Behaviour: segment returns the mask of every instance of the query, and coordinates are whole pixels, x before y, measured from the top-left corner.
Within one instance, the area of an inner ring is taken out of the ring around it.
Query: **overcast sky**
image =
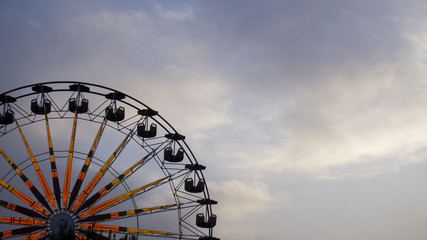
[[[427,133],[427,1],[360,0],[356,1],[324,0],[242,1],[0,1],[0,70],[1,92],[32,83],[69,80],[100,84],[125,92],[157,110],[181,133],[187,136],[188,143],[200,162],[208,167],[205,174],[212,197],[220,203],[215,209],[219,219],[214,235],[225,240],[245,239],[252,240],[276,239],[335,240],[427,239],[427,199]]]

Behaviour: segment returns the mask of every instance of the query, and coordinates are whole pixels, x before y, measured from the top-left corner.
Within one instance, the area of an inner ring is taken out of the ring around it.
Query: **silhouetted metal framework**
[[[111,88],[88,83],[65,81],[56,81],[23,86],[0,94],[0,153],[4,161],[0,160],[0,237],[19,239],[47,239],[58,233],[60,228],[74,231],[78,239],[86,239],[89,228],[106,237],[110,233],[136,235],[143,239],[159,238],[164,239],[216,239],[212,234],[217,219],[211,208],[218,203],[210,197],[203,173],[206,167],[200,164],[185,141],[185,136],[179,133],[157,112],[135,98]],[[79,123],[84,124],[79,131]],[[58,144],[66,142],[66,147]],[[96,151],[102,145],[102,151]]]

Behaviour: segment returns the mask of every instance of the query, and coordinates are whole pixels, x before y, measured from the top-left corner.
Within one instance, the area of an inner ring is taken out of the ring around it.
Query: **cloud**
[[[160,16],[166,18],[178,21],[183,21],[188,20],[192,21],[195,20],[194,13],[190,6],[186,9],[180,10],[174,9],[170,9],[166,8],[159,4],[155,4],[155,8]]]
[[[217,182],[210,185],[210,191],[215,194],[212,196],[217,196],[222,199],[221,207],[219,211],[224,213],[224,222],[233,221],[238,221],[248,217],[250,215],[255,215],[263,211],[283,209],[291,206],[291,197],[285,193],[271,192],[268,185],[262,182],[255,180],[250,180],[245,182],[238,180],[229,180],[227,181]]]
[[[254,12],[251,4],[233,15],[226,13],[237,7],[231,3],[215,5],[217,11],[225,14],[217,25],[212,24],[212,28],[221,32],[214,40],[221,43],[212,45],[225,50],[216,52],[215,57],[224,59],[219,66],[226,77],[234,80],[231,85],[236,89],[231,113],[234,120],[232,124],[218,129],[216,135],[222,137],[222,143],[216,143],[216,151],[226,165],[245,176],[255,168],[265,170],[254,174],[265,176],[268,171],[298,171],[319,172],[330,167],[389,158],[393,154],[415,152],[424,147],[427,142],[420,132],[427,126],[423,123],[426,116],[421,103],[427,101],[420,90],[425,88],[423,77],[427,73],[418,48],[401,30],[406,26],[397,20],[405,13],[384,2],[378,2],[373,6],[364,3],[330,4],[328,8],[323,8],[314,3],[310,5],[285,3],[281,6],[267,2]],[[285,4],[289,9],[298,8],[298,15],[290,13],[286,14],[279,13],[276,9],[284,9]],[[388,171],[386,163],[377,173]],[[218,16],[206,14],[202,19],[209,19]],[[413,38],[419,43],[423,42],[421,38]]]
[[[267,214],[270,212],[282,211],[292,207],[292,199],[289,193],[281,191],[279,192],[272,192],[268,185],[262,182],[254,180],[250,181],[229,180],[220,182],[212,182],[209,184],[210,194],[217,199],[221,199],[219,205],[214,207],[214,213],[218,215],[218,227],[215,229],[219,235],[231,237],[245,237],[252,240],[260,231],[259,227],[255,227],[251,229],[247,226],[243,227],[240,223],[253,224],[260,226],[258,216]]]
[[[247,125],[243,131],[253,141],[258,141],[257,148],[251,145],[241,144],[242,151],[226,150],[222,156],[232,156],[236,161],[228,164],[234,168],[248,167],[248,171],[253,168],[277,171],[290,170],[315,172],[327,167],[370,161],[374,159],[385,159],[406,153],[416,152],[426,146],[427,140],[422,133],[427,127],[425,121],[426,115],[422,103],[427,100],[418,90],[424,85],[420,78],[423,74],[424,66],[413,70],[414,75],[403,77],[400,73],[393,70],[381,71],[366,74],[362,77],[357,76],[346,84],[341,81],[342,77],[334,78],[316,86],[308,87],[293,95],[294,99],[289,105],[283,104],[283,113],[277,113],[274,120],[260,118],[257,122]],[[382,164],[385,172],[388,164]],[[412,69],[411,65],[400,65]],[[406,83],[410,77],[411,84]],[[271,133],[272,139],[268,138]]]

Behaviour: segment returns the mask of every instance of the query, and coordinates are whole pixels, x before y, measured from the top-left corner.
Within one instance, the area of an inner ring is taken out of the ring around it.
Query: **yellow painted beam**
[[[54,202],[53,196],[42,172],[27,141],[21,128],[16,120],[15,121],[18,128],[22,139],[25,145],[32,162],[33,165],[38,177],[43,189],[46,196],[48,200],[55,209],[56,207],[56,206]]]
[[[71,193],[70,199],[69,202],[69,208],[73,204],[76,197],[81,187],[83,181],[89,168],[89,166],[92,160],[94,153],[96,147],[97,147],[105,121],[105,119],[104,119],[99,129],[88,154],[81,170],[75,184]]]
[[[119,217],[130,216],[138,214],[144,212],[148,212],[161,209],[165,209],[178,206],[182,204],[176,203],[178,204],[173,204],[157,206],[153,207],[143,208],[130,210],[117,212],[103,214],[91,216],[89,216],[86,218],[80,220],[80,222],[85,222],[100,221],[117,218]]]
[[[125,138],[113,153],[110,157],[104,164],[101,168],[97,173],[79,196],[77,200],[72,209],[74,211],[87,197],[101,178],[103,174],[107,169],[112,161],[116,156],[118,153],[122,148],[132,133],[132,130]]]
[[[115,185],[132,171],[138,166],[145,160],[153,153],[155,152],[154,150],[148,154],[120,175],[115,179],[100,190],[86,201],[81,204],[77,211],[78,213],[81,210],[90,206],[97,200],[102,196],[106,194]]]
[[[87,238],[80,234],[76,232],[75,233],[75,234],[77,238],[82,240],[86,240]]]
[[[64,209],[67,205],[68,197],[69,196],[70,184],[71,176],[72,164],[74,148],[76,130],[77,118],[77,111],[75,111],[72,131],[70,143],[68,156],[67,161],[66,171],[63,188],[63,203]]]
[[[0,222],[8,223],[19,224],[25,225],[40,224],[45,224],[45,221],[30,218],[12,217],[0,217]]]
[[[27,208],[20,206],[16,204],[11,203],[0,199],[0,206],[3,207],[7,208],[18,213],[19,213],[32,217],[44,219],[47,217],[37,212]]]
[[[38,238],[47,232],[45,231],[40,231],[40,232],[32,234],[21,239],[22,240],[34,240]]]
[[[99,204],[91,208],[90,208],[78,216],[80,217],[80,218],[97,212],[120,201],[130,196],[134,195],[134,194],[143,190],[149,187],[166,179],[170,176],[166,176],[141,187],[135,189],[131,191],[125,193],[119,196],[102,203]]]
[[[54,153],[52,140],[50,131],[50,127],[47,114],[45,114],[45,118],[46,128],[48,140],[50,158],[51,172],[53,185],[54,195],[55,193],[56,203],[58,204],[57,208],[61,208],[61,202],[60,200],[61,196],[61,191],[59,182],[58,175]],[[56,209],[55,207],[57,206],[54,206],[55,210]]]
[[[30,190],[40,203],[41,203],[50,211],[52,211],[47,201],[34,185],[19,168],[1,148],[0,149],[0,153],[15,171],[28,188]]]
[[[91,228],[96,231],[109,231],[129,233],[146,233],[153,234],[170,235],[174,235],[178,236],[182,234],[169,232],[152,230],[135,228],[119,226],[106,225],[102,224],[79,224],[81,225],[77,225],[82,228],[89,229]]]
[[[0,185],[1,185],[7,189],[9,191],[22,200],[34,209],[35,209],[42,213],[46,215],[49,215],[49,213],[42,208],[39,204],[24,194],[18,190],[1,179],[0,180]]]

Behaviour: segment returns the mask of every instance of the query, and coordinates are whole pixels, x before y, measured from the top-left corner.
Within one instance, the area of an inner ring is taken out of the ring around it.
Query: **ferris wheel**
[[[185,136],[175,130],[160,114],[137,99],[119,91],[104,86],[81,82],[60,81],[27,85],[0,94],[0,174],[0,239],[54,239],[65,232],[70,233],[77,239],[89,239],[92,235],[99,239],[113,239],[125,236],[135,236],[139,239],[185,239],[214,240],[213,231],[217,219],[212,207],[218,203],[211,198],[203,173],[206,167],[197,161],[193,153],[185,141]]]

